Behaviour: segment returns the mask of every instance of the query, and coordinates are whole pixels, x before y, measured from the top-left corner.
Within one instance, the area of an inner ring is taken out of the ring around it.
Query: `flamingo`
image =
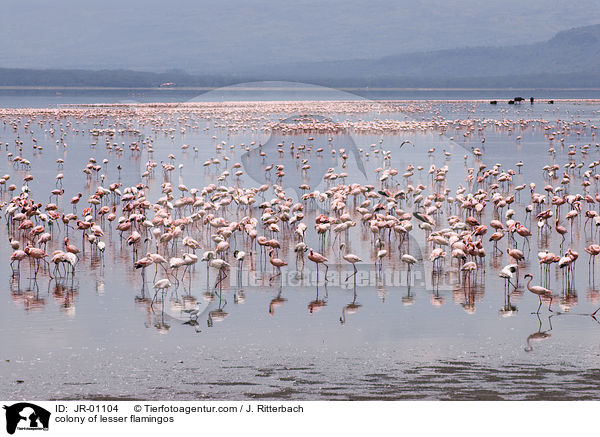
[[[353,266],[353,274],[350,275],[346,277],[345,281],[347,282],[350,277],[354,277],[357,273],[357,269],[355,265],[358,262],[362,262],[362,259],[356,255],[352,253],[346,252],[347,253],[343,255],[343,259],[349,263]],[[345,243],[342,243],[341,247],[345,247]]]
[[[542,303],[541,297],[549,297],[550,299],[549,309],[551,312],[552,296],[552,291],[541,286],[536,285],[532,286],[531,283],[534,277],[530,274],[526,274],[525,277],[530,279],[527,283],[527,289],[531,292],[537,295],[539,299],[539,306],[536,313],[540,314],[538,313],[541,307]]]
[[[27,257],[27,253],[25,251],[17,249],[11,254],[10,259],[11,263],[10,264],[12,270],[13,264],[16,260],[17,263],[17,272],[20,268],[20,262]],[[13,272],[14,274],[14,270],[13,268]]]
[[[39,265],[40,261],[48,262],[44,259],[49,256],[48,255],[44,250],[30,246],[27,246],[24,251],[26,255],[34,259],[36,263],[36,268],[35,275],[37,278],[37,274],[39,269]]]
[[[595,266],[595,257],[599,255],[600,253],[600,245],[596,244],[592,244],[586,247],[585,246],[585,250],[590,256],[589,263],[589,266],[591,262],[592,267]]]
[[[66,251],[74,254],[78,254],[80,251],[76,246],[70,243],[69,237],[65,237],[64,241],[65,249]]]
[[[499,276],[500,277],[504,279],[505,279],[505,288],[509,288],[508,287],[509,284],[516,288],[517,286],[512,284],[511,280],[514,274],[519,272],[518,271],[518,266],[515,264],[508,264],[500,271]],[[518,282],[518,274],[517,276],[517,284]]]
[[[461,271],[464,272],[465,276],[465,282],[467,282],[467,284],[470,284],[470,277],[472,273],[477,271],[477,265],[475,262],[471,261],[466,263],[461,267]]]
[[[327,266],[328,259],[319,253],[313,251],[312,247],[309,252],[308,259],[316,264],[317,270],[317,285],[319,282],[319,264],[324,264],[326,268],[325,275],[325,282],[327,282],[328,281],[327,276],[328,268],[328,264]]]
[[[227,276],[226,270],[231,266],[227,262],[222,259],[218,258],[213,258],[208,261],[210,266],[218,271],[218,280],[215,285],[216,289],[220,284]]]
[[[169,289],[172,285],[168,278],[163,278],[154,283],[154,287],[152,287],[156,290],[155,295],[152,301],[153,303],[156,298],[156,296],[159,291],[164,293],[165,291]]]
[[[288,263],[279,258],[274,258],[274,251],[275,250],[271,249],[270,254],[270,262],[277,270],[277,274],[271,277],[270,281],[277,277],[281,275],[281,267],[287,266],[289,264]]]

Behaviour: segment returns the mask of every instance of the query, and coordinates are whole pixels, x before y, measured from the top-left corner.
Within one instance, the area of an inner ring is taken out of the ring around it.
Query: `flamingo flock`
[[[140,272],[138,279],[145,290],[147,270],[154,272],[150,281],[154,294],[151,305],[171,291],[201,289],[209,294],[229,288],[230,270],[236,269],[239,283],[245,271],[263,273],[265,287],[283,283],[287,271],[303,279],[314,267],[317,287],[329,284],[329,267],[347,266],[353,270],[341,282],[354,283],[354,300],[344,308],[341,322],[361,307],[357,302],[356,281],[361,269],[374,270],[380,279],[388,268],[403,270],[409,288],[416,270],[422,269],[436,288],[441,279],[451,274],[453,298],[472,314],[487,271],[496,268],[498,285],[504,282],[505,293],[521,293],[520,271],[528,281],[525,287],[539,298],[538,313],[545,299],[551,312],[554,297],[566,312],[576,301],[576,268],[580,249],[589,254],[586,276],[595,279],[595,257],[600,254],[600,153],[595,124],[578,120],[452,118],[436,113],[432,102],[257,102],[213,104],[97,105],[50,109],[1,109],[5,155],[11,171],[0,177],[1,208],[6,220],[6,238],[13,251],[8,260],[14,277],[24,272],[36,280],[44,275],[57,283],[80,274],[78,266],[91,257],[102,259],[102,269],[111,269],[104,259],[112,251],[126,252],[127,269]],[[498,132],[511,136],[517,130],[524,133],[516,140],[518,149],[526,147],[524,134],[539,130],[547,144],[535,146],[537,154],[547,156],[541,168],[507,155],[498,163],[486,158],[492,146],[485,136]],[[418,132],[461,135],[464,151],[451,136],[446,146],[435,147],[419,155],[422,162],[413,160],[421,146],[418,139],[403,139]],[[160,141],[177,145],[183,135],[196,132],[203,136],[210,145],[190,147],[188,140],[177,151],[160,151]],[[70,139],[88,139],[91,156],[83,162],[69,162]],[[272,114],[318,113],[345,115],[342,122],[304,116],[284,124]],[[381,138],[368,146],[334,145],[334,137],[350,132],[361,138]],[[263,180],[250,180],[241,155],[258,149],[253,166],[260,169]],[[241,133],[258,138],[247,144],[218,139]],[[271,134],[284,139],[268,149],[259,138]],[[541,174],[543,183],[522,180],[525,172]],[[365,117],[379,112],[402,114],[398,119]],[[327,303],[318,296],[308,307],[311,314]],[[210,318],[210,324],[227,317],[222,305]],[[445,302],[438,289],[432,290],[432,304],[441,305]],[[268,312],[285,302],[280,289]],[[408,120],[404,115],[428,113],[431,118]],[[327,165],[314,183],[308,183],[325,161]],[[49,162],[51,144],[59,158]],[[201,151],[212,155],[203,162],[197,158]],[[358,162],[366,167],[364,175],[357,171]],[[206,286],[196,279],[205,274]],[[575,132],[579,141],[569,144]],[[196,266],[206,263],[206,272]]]

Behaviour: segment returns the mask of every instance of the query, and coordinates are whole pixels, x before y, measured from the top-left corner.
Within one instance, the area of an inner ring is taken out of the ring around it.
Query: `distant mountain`
[[[262,66],[344,59],[378,59],[395,54],[471,46],[504,46],[547,40],[559,30],[600,23],[600,8],[597,0],[580,0],[566,4],[565,0],[384,0],[251,0],[229,0],[218,2],[207,0],[109,0],[95,1],[68,0],[2,0],[0,14],[0,68],[117,70],[121,69],[160,72],[176,68],[195,74],[245,74],[248,69]],[[394,56],[381,68],[397,66]]]
[[[562,75],[574,73],[591,75],[596,74],[600,75],[600,25],[593,25],[559,32],[548,41],[524,45],[501,47],[483,47],[443,50],[388,56],[373,60],[354,60],[290,64],[286,65],[273,66],[252,72],[257,74],[268,73],[281,79],[361,78],[379,81],[384,78],[390,79],[404,77],[428,79],[439,78],[449,79],[468,78],[487,78],[508,76]]]
[[[464,87],[483,88],[488,87],[563,88],[567,87],[600,88],[600,25],[593,25],[560,32],[546,42],[504,47],[481,47],[445,50],[388,56],[372,60],[366,59],[272,65],[245,69],[241,74],[224,73],[202,74],[191,74],[177,69],[161,73],[126,70],[83,70],[61,69],[41,70],[0,68],[0,86],[81,86],[120,87],[157,87],[165,83],[174,83],[179,87],[218,87],[253,81],[298,81],[333,87],[444,87],[451,88]]]

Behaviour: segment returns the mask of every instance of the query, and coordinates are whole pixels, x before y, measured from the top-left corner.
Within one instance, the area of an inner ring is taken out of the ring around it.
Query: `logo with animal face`
[[[22,402],[23,403],[17,403],[10,406],[4,406],[6,419],[6,429],[8,434],[14,434],[16,430],[48,430],[51,413],[45,409],[34,404]]]

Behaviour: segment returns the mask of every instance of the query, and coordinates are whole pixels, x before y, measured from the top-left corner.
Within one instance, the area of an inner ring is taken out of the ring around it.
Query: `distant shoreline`
[[[95,86],[0,86],[0,90],[23,91],[35,90],[46,91],[59,91],[63,90],[68,91],[92,91],[96,90],[103,91],[211,91],[217,90],[247,91],[314,91],[332,89],[347,91],[537,91],[600,91],[600,87],[489,87],[374,87],[328,87],[319,85],[302,87],[283,87],[279,86],[271,87],[255,87],[239,86],[231,85],[233,86],[213,87],[135,87]]]

